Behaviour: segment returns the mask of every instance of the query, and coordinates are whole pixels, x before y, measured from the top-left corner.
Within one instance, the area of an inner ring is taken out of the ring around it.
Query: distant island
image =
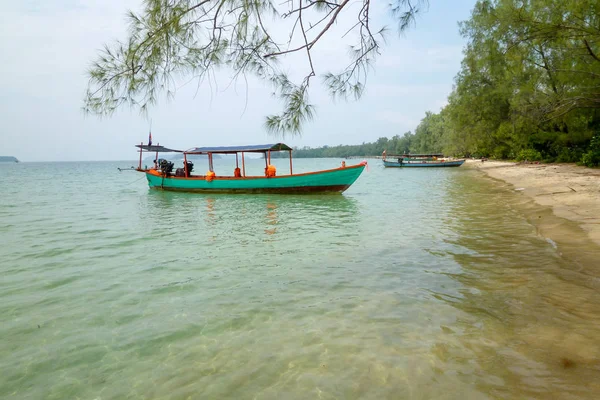
[[[7,163],[11,162],[12,163],[19,163],[19,161],[16,157],[10,156],[0,156],[0,163]]]

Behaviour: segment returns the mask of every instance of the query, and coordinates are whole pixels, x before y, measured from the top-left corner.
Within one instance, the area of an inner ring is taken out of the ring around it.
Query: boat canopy
[[[178,152],[180,153],[184,151],[167,148],[163,146],[157,145],[134,145],[139,148],[143,151],[152,152]]]
[[[391,155],[387,155],[387,157],[392,157],[390,158],[397,157],[443,157],[443,154],[441,153],[432,153],[428,154],[407,154]]]
[[[292,150],[292,148],[283,143],[276,143],[274,144],[255,145],[239,146],[232,146],[210,147],[198,147],[187,150],[183,153],[190,154],[203,154],[214,153],[229,154],[241,152],[256,152],[279,151],[285,151]]]

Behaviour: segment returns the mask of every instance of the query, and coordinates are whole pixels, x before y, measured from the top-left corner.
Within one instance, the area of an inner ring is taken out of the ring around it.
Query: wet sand
[[[512,162],[467,160],[465,167],[481,170],[491,177],[504,181],[514,186],[515,190],[520,191],[540,205],[551,207],[555,215],[577,223],[594,243],[600,245],[600,170],[577,166],[573,164],[525,164]]]

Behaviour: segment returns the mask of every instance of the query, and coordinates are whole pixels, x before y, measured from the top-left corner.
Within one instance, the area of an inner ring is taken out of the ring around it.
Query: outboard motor
[[[159,164],[161,171],[164,173],[162,174],[169,175],[172,171],[174,166],[173,162],[171,162],[165,159],[161,159],[159,160]]]
[[[175,176],[180,177],[184,177],[186,176],[185,172],[185,168],[177,168],[175,174]],[[188,177],[190,175],[192,170],[193,170],[193,163],[188,161],[188,162],[184,164],[187,164],[187,171]]]

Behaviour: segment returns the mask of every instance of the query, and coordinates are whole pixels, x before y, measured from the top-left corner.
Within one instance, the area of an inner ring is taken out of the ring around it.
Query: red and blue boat
[[[348,166],[343,162],[341,167],[332,169],[293,174],[292,148],[283,143],[243,146],[209,147],[196,147],[184,151],[167,148],[159,145],[146,145],[142,144],[138,145],[140,156],[137,171],[145,173],[150,188],[172,191],[211,193],[342,193],[352,185],[365,169],[368,162],[364,161],[356,165]],[[246,175],[246,166],[245,157],[246,153],[259,153],[263,155],[265,162],[264,175],[257,176]],[[215,172],[213,156],[222,154],[235,155],[235,168],[232,175]],[[289,174],[278,174],[276,169],[271,163],[271,152],[289,151]],[[206,156],[208,161],[208,171],[204,174],[195,174],[193,170],[194,165],[187,157],[199,155]],[[175,169],[174,162],[164,159],[159,159],[159,153],[170,153],[183,153],[183,166]],[[155,153],[154,167],[142,167],[142,156],[144,152]]]

